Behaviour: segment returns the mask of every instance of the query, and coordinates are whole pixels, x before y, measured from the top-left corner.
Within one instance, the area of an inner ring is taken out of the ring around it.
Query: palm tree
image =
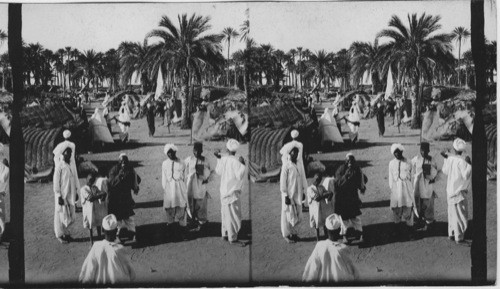
[[[70,58],[72,50],[73,49],[69,46],[68,46],[64,48],[64,49],[66,53],[67,58],[66,65],[66,75],[68,75],[68,90],[71,90],[71,83],[70,78],[71,80],[71,75],[69,67],[70,63]],[[64,83],[66,80],[67,79],[64,79]]]
[[[228,54],[227,61],[228,65],[227,70],[227,83],[228,87],[230,84],[229,77],[229,73],[230,53],[230,48],[231,40],[233,40],[240,35],[239,34],[236,30],[231,27],[227,27],[223,29],[222,33],[224,37],[223,39],[227,42],[228,48]]]
[[[8,37],[6,32],[0,29],[0,48],[1,46],[5,40],[7,40]]]
[[[104,75],[109,81],[109,89],[114,92],[117,88],[120,75],[120,60],[119,55],[117,50],[113,49],[109,49],[104,55],[103,60],[103,71]]]
[[[461,62],[461,48],[462,42],[464,42],[470,37],[470,33],[468,29],[465,28],[460,26],[461,27],[456,27],[451,34],[453,40],[455,40],[458,44],[459,51],[458,52],[458,66],[457,70],[459,86],[461,86],[460,70]]]
[[[149,86],[149,80],[152,79],[148,77],[149,71],[148,63],[150,48],[145,40],[142,44],[139,42],[130,42],[126,41],[121,43],[118,48],[120,72],[120,80],[122,86],[126,87],[130,82],[134,73],[140,78],[142,87],[141,89],[143,94],[148,90]]]
[[[341,90],[344,92],[350,88],[350,84],[349,80],[351,79],[351,63],[350,54],[347,49],[342,49],[337,52],[334,56],[335,69],[334,76],[341,79]]]
[[[102,57],[102,53],[98,53],[92,49],[83,52],[80,56],[76,63],[76,68],[74,73],[74,77],[78,78],[83,77],[87,79],[87,81],[82,89],[82,90],[89,86],[92,81],[94,89],[95,91],[97,88],[97,76],[101,73],[102,69],[101,62]]]
[[[223,63],[223,57],[221,53],[221,43],[223,36],[219,34],[204,34],[211,29],[210,23],[210,17],[204,17],[199,15],[193,14],[189,18],[186,14],[178,15],[178,29],[172,22],[168,16],[163,16],[159,24],[159,29],[155,29],[148,33],[146,38],[150,38],[154,37],[160,39],[160,45],[164,45],[163,54],[164,56],[163,61],[168,61],[177,72],[183,76],[184,94],[183,116],[181,128],[188,129],[191,124],[190,116],[191,98],[189,95],[189,90],[193,91],[194,84],[192,79],[193,75],[200,77],[202,64],[208,64],[213,67],[216,67]]]
[[[332,66],[330,65],[334,60],[334,55],[323,50],[320,50],[310,56],[305,74],[307,77],[314,76],[317,82],[314,90],[321,87],[321,83],[330,75],[333,74]]]
[[[349,50],[351,57],[351,70],[355,79],[359,79],[363,77],[364,73],[367,72],[371,75],[372,87],[372,93],[375,94],[381,89],[380,77],[379,76],[380,57],[380,53],[378,44],[378,40],[376,39],[373,44],[369,42],[356,42],[352,43]]]
[[[288,53],[292,56],[291,57],[289,60],[293,62],[293,68],[294,68],[292,72],[293,82],[292,86],[293,84],[296,88],[297,86],[297,71],[298,71],[297,67],[298,67],[296,62],[295,59],[297,52],[297,50],[292,48],[293,49],[290,49]]]
[[[250,81],[248,73],[248,61],[249,61],[248,57],[250,53],[249,49],[253,46],[254,42],[250,37],[250,26],[249,15],[249,11],[248,7],[245,11],[246,18],[247,18],[240,26],[240,41],[245,41],[246,45],[246,48],[243,55],[244,59],[243,68],[244,84],[245,94],[248,96]]]
[[[425,13],[418,17],[417,14],[408,15],[408,27],[404,25],[399,17],[394,15],[389,22],[389,28],[385,29],[378,33],[377,38],[385,37],[389,39],[389,43],[383,45],[381,49],[390,56],[387,61],[397,61],[400,68],[408,77],[412,79],[415,86],[415,95],[412,99],[412,128],[417,129],[421,125],[419,101],[420,97],[420,90],[422,78],[430,78],[432,73],[432,67],[437,63],[448,61],[450,57],[443,57],[451,54],[451,36],[448,34],[433,34],[441,28],[439,22],[442,17],[438,16],[426,15]]]

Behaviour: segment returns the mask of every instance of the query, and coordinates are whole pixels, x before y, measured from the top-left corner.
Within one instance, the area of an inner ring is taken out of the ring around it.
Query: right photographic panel
[[[497,161],[496,110],[496,46],[497,36],[496,1],[378,1],[374,2],[262,2],[249,4],[251,31],[245,50],[245,87],[248,92],[250,134],[249,155],[252,232],[251,265],[252,282],[256,285],[360,284],[437,285],[494,284],[496,280],[497,238],[496,165]]]

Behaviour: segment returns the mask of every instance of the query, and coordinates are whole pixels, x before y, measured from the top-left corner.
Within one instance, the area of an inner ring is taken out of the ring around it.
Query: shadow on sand
[[[323,153],[338,152],[349,151],[355,149],[365,149],[373,147],[382,146],[390,146],[390,143],[384,142],[370,142],[363,140],[357,143],[353,144],[351,144],[349,140],[343,140],[346,142],[342,143],[337,143],[333,146],[323,145],[325,146],[321,147]]]
[[[156,246],[168,243],[181,242],[187,242],[190,240],[201,238],[216,237],[221,237],[221,222],[208,222],[202,230],[195,232],[191,231],[188,235],[188,240],[184,241],[178,238],[173,234],[179,234],[173,229],[167,227],[166,223],[145,224],[136,228],[136,235],[137,243],[132,246],[134,248],[143,248],[152,246]],[[238,235],[238,238],[247,245],[251,243],[251,224],[249,220],[242,220],[242,226]]]
[[[390,205],[390,200],[380,200],[378,201],[366,202],[362,203],[361,209],[362,208],[372,208],[389,207]]]
[[[135,204],[134,209],[140,209],[155,208],[162,207],[163,205],[163,200],[159,200],[155,201],[151,201],[138,203]]]
[[[118,156],[116,161],[100,160],[93,160],[92,162],[99,170],[100,173],[101,171],[107,174],[109,173],[110,169],[114,166],[118,164]],[[141,167],[142,166],[139,161],[129,161],[133,168]]]

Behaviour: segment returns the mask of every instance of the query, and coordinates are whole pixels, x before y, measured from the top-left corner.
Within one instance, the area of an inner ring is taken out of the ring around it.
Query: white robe
[[[87,184],[80,189],[80,194],[82,198],[82,210],[83,224],[84,228],[89,229],[97,227],[101,227],[103,218],[107,215],[107,197],[104,201],[100,199],[92,202],[88,199],[91,193],[91,189]],[[101,188],[102,186],[102,180],[101,182]]]
[[[69,147],[72,151],[70,159],[70,163],[71,169],[73,173],[73,178],[74,176],[77,188],[77,191],[79,191],[81,187],[79,182],[76,164],[75,158],[76,148],[74,143],[70,141],[66,140],[57,145],[54,149],[53,151],[54,157],[54,164],[56,168],[61,162],[64,162],[63,157],[62,155],[65,149]]]
[[[389,162],[389,175],[388,180],[391,191],[390,206],[391,208],[404,207],[411,207],[414,203],[413,189],[413,185],[411,181],[412,167],[411,163],[406,159],[400,160],[394,159]]]
[[[289,149],[291,146],[296,147],[299,149],[297,160],[297,166],[299,170],[301,182],[300,193],[301,203],[303,200],[303,194],[305,194],[307,190],[307,179],[304,166],[303,159],[303,144],[300,142],[293,140],[292,141],[285,144],[280,151],[282,163],[282,166],[290,160]],[[306,205],[309,204],[307,200]]]
[[[417,197],[427,199],[433,197],[434,188],[432,183],[429,183],[429,181],[435,179],[437,175],[437,166],[436,162],[433,157],[430,162],[426,159],[426,164],[430,164],[431,168],[430,175],[426,176],[423,175],[423,171],[422,166],[424,160],[422,156],[418,155],[411,160],[413,173],[414,173],[414,196]]]
[[[10,172],[9,167],[0,162],[0,239],[5,229],[5,198],[9,181],[9,176]]]
[[[332,196],[332,200],[324,199],[317,201],[314,200],[319,193],[318,188],[314,185],[310,185],[307,190],[308,199],[310,200],[309,206],[310,224],[311,228],[315,228],[317,229],[321,228],[325,225],[325,221],[328,216],[334,213],[334,203],[332,202],[334,199]],[[328,189],[334,187],[326,183],[327,186],[325,187],[323,182],[323,186],[327,191],[324,193],[329,193]],[[333,182],[333,178],[328,181]]]
[[[64,161],[55,168],[53,179],[54,199],[55,203],[54,226],[56,237],[60,237],[64,235],[69,235],[69,227],[75,220],[75,198],[77,191],[77,187],[73,173],[69,165]],[[59,205],[58,201],[59,197],[63,197],[64,205]]]
[[[131,114],[128,105],[122,105],[119,111],[119,114],[118,119],[120,122],[118,123],[121,130],[124,134],[129,132],[129,125],[122,124],[125,122],[130,122],[131,120]]]
[[[223,156],[217,160],[217,165],[215,171],[217,174],[221,176],[220,190],[221,204],[221,230],[222,236],[227,236],[229,241],[236,241],[238,233],[241,228],[241,215],[240,196],[243,184],[246,168],[246,166],[241,163],[236,156]]]
[[[184,163],[179,160],[173,161],[170,159],[166,159],[162,165],[162,187],[164,191],[164,202],[163,206],[165,209],[179,207],[183,208],[187,206],[188,202],[186,185],[184,181],[185,171],[185,167]]]
[[[106,240],[95,242],[85,260],[79,275],[79,282],[86,284],[120,284],[132,282],[135,278],[135,272],[125,254],[123,246]]]
[[[198,199],[204,199],[207,193],[206,184],[203,184],[203,181],[207,181],[210,177],[212,172],[209,164],[206,157],[204,161],[197,160],[197,157],[191,156],[183,160],[186,167],[187,181],[187,185],[188,197]],[[196,173],[196,164],[204,166],[203,175],[199,176]]]
[[[357,280],[359,275],[358,271],[350,259],[346,247],[348,246],[329,240],[324,240],[317,243],[313,251],[306,264],[302,279],[303,282],[316,283],[325,283],[340,282],[353,281]]]
[[[280,190],[282,199],[281,218],[281,229],[282,235],[285,239],[291,235],[296,234],[295,227],[301,221],[302,213],[302,209],[301,205],[302,199],[302,191],[303,186],[298,165],[290,161],[287,161],[282,167],[280,177]],[[285,204],[285,197],[288,196],[291,202],[290,206]]]

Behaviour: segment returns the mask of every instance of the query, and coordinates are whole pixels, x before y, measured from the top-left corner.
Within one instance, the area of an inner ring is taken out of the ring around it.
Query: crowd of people
[[[93,245],[81,271],[80,281],[85,283],[104,284],[131,281],[134,277],[133,270],[123,254],[121,244],[128,241],[137,242],[134,207],[135,203],[133,196],[138,194],[141,179],[132,166],[126,154],[120,153],[117,164],[112,167],[109,172],[90,172],[86,178],[86,184],[81,187],[74,163],[75,144],[69,141],[70,131],[64,131],[65,140],[58,145],[54,151],[55,166],[53,186],[55,200],[54,223],[55,236],[60,243],[65,244],[72,242],[71,231],[76,219],[75,207],[79,202],[83,208],[83,227],[89,230],[90,240]],[[247,169],[244,158],[236,156],[240,143],[233,139],[229,139],[226,144],[227,153],[223,154],[218,150],[214,153],[217,163],[214,167],[203,154],[203,145],[200,141],[193,144],[193,155],[182,160],[177,156],[178,148],[173,144],[166,144],[163,151],[166,156],[161,168],[163,196],[163,206],[165,213],[166,230],[169,237],[176,241],[189,240],[195,232],[202,231],[208,222],[208,203],[211,197],[207,189],[207,183],[212,181],[214,175],[220,175],[221,227],[221,238],[233,245],[243,247],[247,244],[239,240],[238,235],[242,223],[241,202],[242,186]],[[99,240],[104,232],[104,240],[95,242],[94,229]],[[5,171],[4,167],[0,165],[0,170]]]
[[[302,144],[296,140],[298,133],[295,129],[292,133],[292,141],[284,145],[281,151],[282,157],[282,166],[280,178],[280,189],[282,197],[281,216],[281,233],[286,243],[294,243],[300,241],[298,226],[303,218],[301,203],[307,203],[309,208],[309,224],[316,232],[317,244],[306,266],[302,281],[313,282],[350,281],[360,276],[343,250],[354,241],[360,244],[366,241],[363,235],[363,225],[360,216],[362,203],[359,193],[364,194],[367,188],[368,179],[358,164],[353,153],[347,153],[344,163],[335,170],[328,170],[316,173],[310,185],[307,184],[302,157]],[[447,176],[446,190],[448,207],[448,236],[458,244],[464,244],[464,234],[467,228],[467,195],[471,188],[471,158],[464,155],[467,143],[458,137],[453,143],[453,154],[449,150],[441,152],[444,162],[442,168],[438,168],[436,160],[430,155],[430,144],[426,142],[420,143],[420,154],[409,160],[404,155],[405,147],[397,142],[390,147],[390,153],[395,157],[388,164],[388,188],[390,192],[390,206],[394,225],[392,237],[404,240],[414,240],[416,231],[435,231],[434,206],[436,191],[433,185],[440,171]],[[320,229],[324,229],[327,240],[320,241]]]

